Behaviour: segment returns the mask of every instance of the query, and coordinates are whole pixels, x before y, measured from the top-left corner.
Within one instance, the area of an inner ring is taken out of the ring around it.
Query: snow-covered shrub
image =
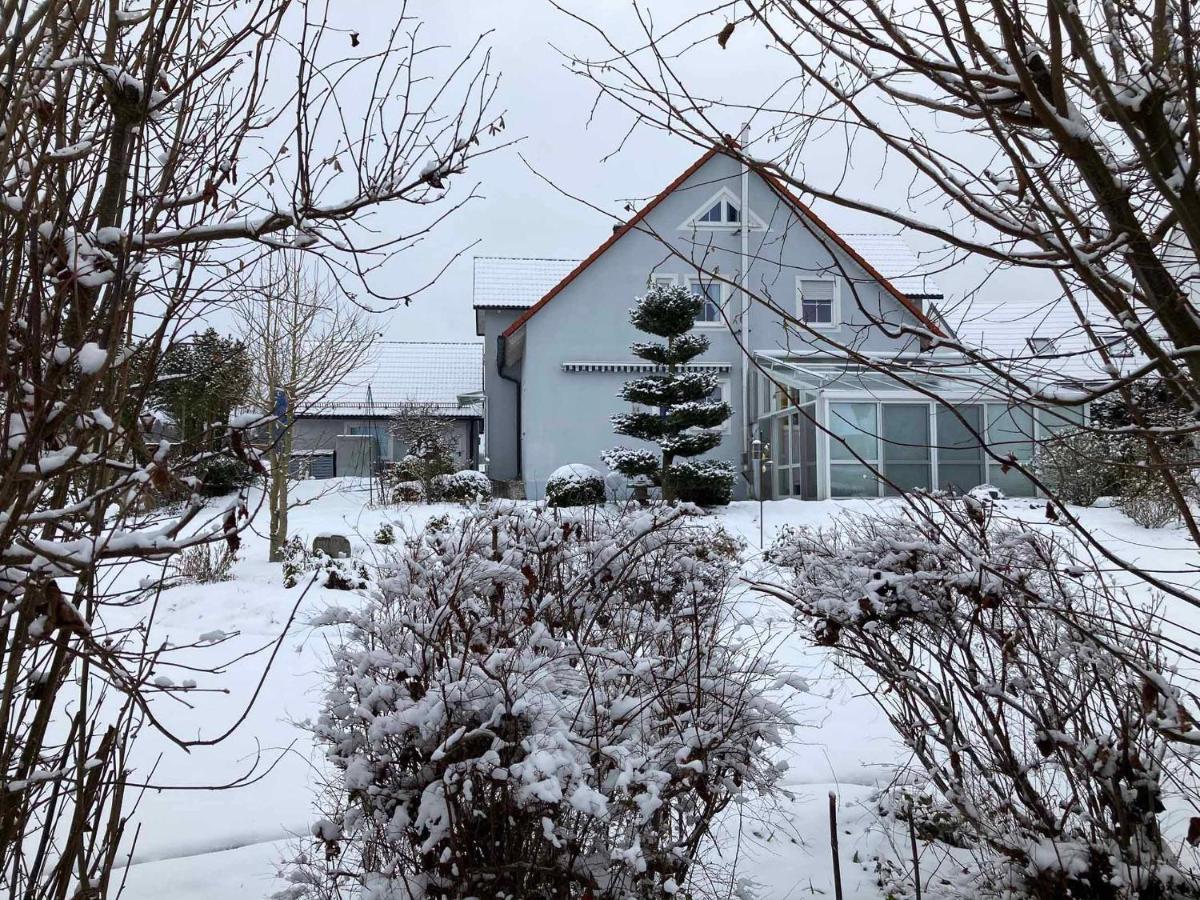
[[[1144,489],[1121,497],[1118,506],[1135,523],[1145,528],[1161,528],[1180,519],[1179,508],[1169,494],[1158,485],[1159,490]]]
[[[1040,479],[1044,481],[1058,501],[1065,504],[1088,506],[1101,496],[1119,494],[1123,473],[1118,461],[1121,454],[1114,451],[1114,439],[1091,430],[1071,429],[1052,436],[1038,444],[1035,462],[1035,469]]]
[[[304,572],[311,568],[311,555],[301,538],[297,535],[293,535],[281,548],[283,585],[287,588],[293,588],[298,584]]]
[[[1200,788],[1190,760],[1172,749],[1196,729],[1178,707],[1185,695],[1170,683],[1151,615],[1105,581],[1097,564],[1072,555],[1066,543],[993,510],[986,516],[978,504],[954,505],[929,499],[905,514],[844,517],[829,529],[786,528],[768,556],[779,572],[762,577],[758,588],[792,605],[801,628],[818,644],[836,648],[839,664],[877,688],[871,692],[920,765],[910,775],[930,785],[931,796],[909,813],[921,838],[966,849],[972,877],[950,896],[1024,898],[1154,898],[1200,896],[1199,860],[1178,834],[1165,833],[1164,805],[1183,802]]]
[[[672,464],[670,468],[671,478],[676,488],[676,495],[680,500],[703,506],[728,505],[731,499],[733,482],[735,477],[734,469],[726,462],[714,460],[686,460]]]
[[[391,498],[393,503],[422,503],[425,499],[425,491],[421,481],[401,481],[394,484],[390,490]]]
[[[370,574],[362,562],[354,559],[334,558],[318,552],[312,556],[312,567],[318,571],[317,584],[328,589],[349,591],[367,589],[371,583]]]
[[[548,477],[545,490],[548,504],[553,507],[569,507],[591,505],[604,503],[606,498],[606,485],[604,476],[594,468],[583,464],[568,464],[557,469]]]
[[[376,530],[374,536],[374,543],[381,545],[390,545],[395,543],[396,539],[394,526],[390,523],[382,523]]]
[[[492,484],[486,474],[476,470],[462,470],[452,474],[440,476],[436,481],[439,495],[444,501],[461,503],[490,500],[492,495]]]
[[[334,653],[325,702],[313,731],[339,775],[329,787],[312,842],[291,866],[289,897],[547,898],[609,900],[704,895],[706,876],[690,883],[693,862],[710,840],[713,819],[730,804],[772,788],[781,772],[771,759],[787,714],[762,694],[777,674],[752,641],[735,635],[729,592],[741,546],[727,534],[671,508],[636,514],[606,510],[577,513],[532,505],[496,504],[435,522],[403,544],[381,581],[379,599],[325,618],[341,627],[346,642]]]
[[[232,566],[237,559],[226,542],[196,545],[181,552],[174,563],[176,578],[173,583],[187,583],[208,584],[229,581],[232,577]]]

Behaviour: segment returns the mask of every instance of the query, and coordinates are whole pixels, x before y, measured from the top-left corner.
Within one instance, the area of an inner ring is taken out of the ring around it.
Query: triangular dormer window
[[[730,189],[723,189],[711,197],[691,216],[680,227],[684,229],[721,229],[736,230],[742,226],[743,218],[739,198]],[[748,217],[750,228],[754,230],[765,230],[765,224],[752,211]]]
[[[737,224],[741,221],[739,211],[735,205],[727,200],[721,199],[715,203],[697,220],[705,223]]]

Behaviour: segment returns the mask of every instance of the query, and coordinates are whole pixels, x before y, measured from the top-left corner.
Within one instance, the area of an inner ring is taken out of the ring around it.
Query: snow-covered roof
[[[568,259],[520,257],[474,257],[474,272],[473,301],[475,307],[508,308],[526,308],[533,305],[579,265],[580,259]]]
[[[942,296],[942,291],[928,272],[929,266],[922,262],[901,236],[873,233],[842,233],[842,238],[871,266],[905,295],[916,298],[934,298]]]
[[[459,407],[459,396],[483,391],[483,343],[478,341],[445,342],[383,341],[374,346],[363,363],[327,393],[323,399],[300,411],[300,415],[388,415],[406,402],[430,403],[441,414],[478,417],[482,414],[479,406]]]
[[[1014,369],[1027,377],[1056,382],[1067,380],[1089,381],[1108,377],[1099,354],[1069,302],[1064,299],[1047,300],[1011,300],[998,303],[970,302],[941,310],[947,323],[963,344],[982,350],[987,358],[1014,364]],[[1085,300],[1081,301],[1085,318],[1099,339],[1109,346],[1119,370],[1127,371],[1138,363],[1140,358],[1115,320],[1094,301]]]

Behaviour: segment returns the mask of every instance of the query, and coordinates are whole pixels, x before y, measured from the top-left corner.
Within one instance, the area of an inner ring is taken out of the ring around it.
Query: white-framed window
[[[740,223],[740,212],[733,202],[723,197],[715,202],[707,211],[697,218],[697,223],[735,225]]]
[[[839,327],[841,318],[839,284],[837,278],[797,276],[797,316],[804,322],[813,328],[826,329]]]
[[[738,195],[728,188],[722,188],[710,197],[681,224],[680,228],[684,230],[717,230],[736,231],[742,227],[744,220],[751,230],[766,230],[766,223],[751,210],[747,216],[741,208],[741,201]]]
[[[1047,356],[1054,355],[1057,351],[1056,342],[1054,338],[1046,337],[1028,337],[1026,340],[1029,347],[1035,356]]]
[[[668,287],[675,286],[678,282],[678,278],[675,274],[659,273],[655,273],[651,275],[649,282],[650,286],[659,287]]]
[[[722,326],[724,322],[721,312],[724,300],[723,283],[714,279],[706,278],[690,277],[688,281],[690,291],[702,299],[702,303],[695,320],[697,326]]]

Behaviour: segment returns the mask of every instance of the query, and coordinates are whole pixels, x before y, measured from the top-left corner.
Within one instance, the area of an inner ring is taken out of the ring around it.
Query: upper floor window
[[[702,299],[702,303],[695,320],[698,325],[719,325],[723,322],[721,310],[722,304],[722,286],[721,282],[708,279],[696,278],[690,278],[689,283],[692,292]]]
[[[805,278],[797,278],[798,312],[802,321],[813,327],[834,327],[839,324],[840,314],[836,278]]]
[[[1035,356],[1045,356],[1052,355],[1057,352],[1056,342],[1053,338],[1043,337],[1029,337],[1026,342]]]

